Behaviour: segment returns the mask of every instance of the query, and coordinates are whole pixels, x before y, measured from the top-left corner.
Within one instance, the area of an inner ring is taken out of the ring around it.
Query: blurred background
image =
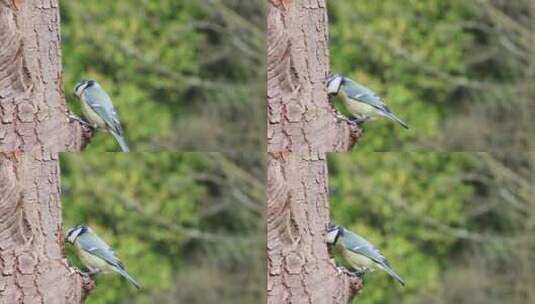
[[[201,0],[197,1],[175,0],[128,0],[102,1],[62,1],[61,7],[64,74],[64,88],[69,108],[76,113],[81,114],[79,103],[73,93],[74,85],[81,79],[96,79],[110,95],[120,115],[126,134],[133,151],[154,151],[169,150],[192,151],[229,151],[239,143],[240,150],[265,152],[265,98],[266,92],[265,43],[265,19],[264,2],[260,0],[241,1],[237,0]],[[98,132],[92,143],[87,147],[87,151],[117,151],[117,145],[109,134]]]
[[[266,236],[264,216],[265,198],[265,161],[263,153],[234,154],[200,153],[100,153],[62,154],[61,158],[64,223],[65,229],[75,224],[86,223],[96,231],[115,251],[133,277],[143,286],[139,292],[118,275],[101,275],[96,278],[96,288],[88,298],[87,303],[97,304],[112,303],[188,303],[192,304],[219,303],[256,303],[265,298],[266,272],[265,256]],[[69,261],[83,269],[71,245],[66,244]]]
[[[519,304],[535,303],[535,174],[535,153],[485,153],[379,152],[375,153],[358,152],[351,154],[331,154],[328,159],[330,172],[330,199],[332,220],[343,225],[368,239],[382,251],[395,269],[408,283],[404,288],[383,273],[377,272],[363,276],[365,287],[353,303],[366,304],[394,303],[399,304],[496,304],[500,303]]]
[[[378,151],[402,150],[407,151],[534,151],[535,141],[535,105],[533,101],[535,94],[535,6],[533,0],[405,0],[384,0],[380,1],[328,1],[331,65],[333,71],[342,73],[364,84],[385,98],[391,109],[411,126],[408,131],[386,120],[369,123],[364,128],[365,134],[359,143],[359,150]]]

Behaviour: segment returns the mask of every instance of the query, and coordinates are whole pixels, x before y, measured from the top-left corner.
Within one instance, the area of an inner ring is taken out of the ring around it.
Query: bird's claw
[[[349,121],[351,124],[360,126],[365,123],[368,119],[367,117],[363,118],[358,118],[350,119]]]
[[[343,115],[337,112],[336,117],[338,121],[345,121],[349,123],[351,123],[351,120],[346,117]]]
[[[336,266],[338,267],[336,267],[339,274],[344,273],[348,275],[357,277],[360,279],[362,279],[365,273],[365,271],[359,271],[351,269],[351,270],[344,267]]]
[[[363,271],[353,271],[350,273],[360,278],[362,278],[364,276],[365,272]]]
[[[91,276],[90,272],[85,272],[80,270],[76,271],[83,277],[86,279],[90,279],[91,277]]]
[[[77,121],[82,125],[89,128],[94,129],[95,129],[95,126],[86,121],[75,115],[71,113],[69,113],[68,117],[70,121]]]
[[[98,270],[91,270],[87,272],[81,272],[82,275],[86,277],[90,277],[90,278],[97,274],[100,271]]]
[[[338,121],[344,121],[353,126],[360,126],[364,123],[370,119],[368,117],[360,118],[352,118],[352,119],[345,116],[340,113],[337,112],[336,117]]]

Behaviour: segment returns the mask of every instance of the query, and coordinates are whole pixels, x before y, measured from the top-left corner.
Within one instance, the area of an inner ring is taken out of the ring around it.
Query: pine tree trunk
[[[350,302],[356,292],[361,286],[360,279],[338,270],[330,258],[325,240],[325,233],[329,220],[327,173],[325,154],[320,154],[305,156],[293,153],[271,153],[268,162],[268,211],[267,215],[268,227],[268,304],[303,303],[315,303],[322,304]]]
[[[80,150],[88,139],[86,132],[77,122],[69,122],[63,90],[59,8],[57,0],[0,0],[0,152],[31,151],[43,149],[54,152]]]
[[[81,303],[92,286],[92,281],[83,277],[67,264],[63,252],[62,213],[60,197],[60,171],[57,151],[79,151],[89,139],[91,133],[76,122],[69,122],[63,91],[59,9],[57,0],[0,0],[0,303],[48,303],[52,304],[71,303]]]
[[[324,235],[329,221],[329,213],[326,152],[347,151],[355,144],[360,135],[360,129],[337,119],[334,108],[329,104],[325,84],[329,69],[326,0],[309,1],[301,0],[272,0],[268,5],[268,149],[270,153],[268,163],[268,209],[267,214],[268,228],[268,304],[305,303],[315,303],[322,304],[350,302],[362,285],[360,279],[345,272],[339,271],[329,255]]]
[[[11,153],[2,153],[0,157],[0,303],[48,303],[52,304],[71,303],[81,303],[86,294],[92,287],[92,282],[86,280],[75,270],[69,266],[63,254],[62,215],[60,197],[60,171],[57,156],[48,154],[22,155]]]
[[[326,80],[329,70],[326,0],[274,0],[268,3],[268,56],[267,61],[268,71],[268,121],[267,132],[269,152],[289,151],[298,152],[322,152],[347,151],[354,145],[360,135],[361,129],[350,125],[345,121],[337,119],[334,107],[329,104],[326,91]]]

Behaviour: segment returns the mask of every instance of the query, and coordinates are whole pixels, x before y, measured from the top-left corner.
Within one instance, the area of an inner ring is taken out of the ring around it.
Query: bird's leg
[[[68,117],[72,122],[72,120],[77,121],[82,125],[88,127],[92,129],[95,129],[96,127],[88,122],[82,119],[74,114],[70,112],[69,111]]]
[[[353,119],[349,120],[352,124],[359,125],[359,126],[363,124],[364,123],[369,120],[369,117],[363,116],[365,117],[354,117]]]
[[[342,114],[340,112],[336,111],[336,117],[338,121],[345,121],[351,123],[351,119],[348,118]]]
[[[91,277],[95,275],[101,271],[98,269],[89,269],[89,271],[87,272],[83,272],[81,273],[85,276]]]
[[[360,278],[362,278],[364,276],[365,272],[366,271],[359,270],[361,271],[357,270],[353,270],[355,271],[350,272],[354,275]]]

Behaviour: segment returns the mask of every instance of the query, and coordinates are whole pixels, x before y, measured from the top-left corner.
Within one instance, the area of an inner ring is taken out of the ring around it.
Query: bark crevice
[[[59,8],[57,0],[40,1],[36,0],[0,0],[0,303],[41,303],[82,303],[94,286],[92,280],[83,276],[75,269],[70,267],[64,256],[59,178],[60,174],[58,152],[69,151],[79,151],[91,140],[92,132],[75,121],[70,121],[63,90]]]
[[[269,1],[268,6],[268,27],[267,76],[268,80],[267,107],[268,119],[267,124],[268,152],[294,151],[300,153],[346,151],[350,150],[362,133],[360,128],[336,117],[336,110],[329,102],[325,86],[329,70],[327,24],[325,1]]]
[[[325,234],[329,219],[329,211],[326,172],[326,155],[322,153],[308,155],[293,153],[270,153],[268,160],[268,202],[267,225],[268,277],[268,303],[349,303],[356,293],[363,286],[360,279],[338,268],[330,257],[325,239]]]
[[[361,128],[337,119],[336,112],[327,95],[325,82],[329,71],[326,1],[270,0],[268,4],[267,97],[268,123],[267,132],[269,158],[268,163],[268,205],[267,212],[268,238],[267,242],[268,270],[268,304],[299,303],[349,303],[363,284],[360,279],[337,267],[330,257],[325,239],[326,228],[329,223],[329,213],[326,152],[346,152],[355,145],[361,135]]]
[[[0,303],[80,303],[92,289],[93,282],[68,265],[63,253],[61,205],[57,176],[59,172],[59,161],[57,155],[41,154],[30,154],[0,153]]]
[[[78,122],[68,120],[68,110],[61,85],[62,81],[60,25],[59,10],[56,1],[48,1],[50,5],[42,5],[41,1],[0,1],[0,152],[20,151],[25,152],[40,149],[56,152],[71,151],[79,151],[91,140],[92,132]]]

